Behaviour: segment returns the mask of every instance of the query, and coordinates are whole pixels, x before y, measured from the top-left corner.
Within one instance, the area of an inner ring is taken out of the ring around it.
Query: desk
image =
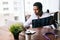
[[[39,29],[33,28],[30,29],[36,31],[36,33],[32,35],[31,36],[31,40],[46,40],[46,39],[41,33],[41,29],[43,28],[37,28]],[[46,35],[52,40],[56,40],[54,36],[55,35],[50,34]]]
[[[35,28],[31,28],[28,30],[32,30],[37,32],[36,33],[32,35],[31,36],[31,40],[46,40],[46,38],[45,37],[41,35],[41,29],[43,28],[38,28],[38,30]],[[23,35],[24,33],[25,32],[22,33],[19,35],[20,37],[19,36],[19,40],[25,40],[25,35]],[[58,40],[53,36],[55,35],[50,34],[46,35],[52,40]],[[24,36],[20,36],[21,35],[21,34]]]

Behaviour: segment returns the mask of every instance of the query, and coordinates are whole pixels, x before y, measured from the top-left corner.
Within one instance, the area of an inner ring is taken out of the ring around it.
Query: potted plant
[[[18,40],[19,38],[18,39],[19,35],[19,34],[22,30],[23,32],[23,25],[20,23],[16,23],[11,25],[9,31],[10,29],[10,31],[13,35],[15,40]]]

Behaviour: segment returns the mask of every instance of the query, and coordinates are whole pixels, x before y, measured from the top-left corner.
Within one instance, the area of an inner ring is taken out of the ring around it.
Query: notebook
[[[51,25],[50,20],[54,18],[51,16],[48,17],[39,19],[33,19],[32,22],[32,28],[43,27],[44,26]]]

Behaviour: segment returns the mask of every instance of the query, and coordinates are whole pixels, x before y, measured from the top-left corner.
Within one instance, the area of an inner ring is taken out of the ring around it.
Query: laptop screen
[[[44,26],[51,25],[50,20],[54,18],[51,16],[49,17],[48,17],[40,19],[33,19],[32,22],[32,28],[43,27]]]

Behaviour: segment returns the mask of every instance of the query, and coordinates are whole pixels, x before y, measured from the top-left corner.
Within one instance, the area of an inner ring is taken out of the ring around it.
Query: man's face
[[[33,10],[36,15],[39,15],[39,10],[37,6],[33,6]]]

